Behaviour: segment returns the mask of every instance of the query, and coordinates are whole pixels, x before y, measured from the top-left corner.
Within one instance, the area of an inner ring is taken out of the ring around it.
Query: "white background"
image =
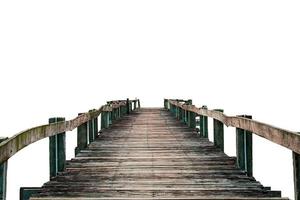
[[[300,107],[299,85],[300,43],[300,2],[286,0],[218,1],[214,0],[204,1],[153,0],[103,1],[53,0],[49,1],[37,0],[1,0],[0,5],[0,122],[0,136],[10,136],[27,128],[46,123],[49,117],[57,117],[62,116],[71,119],[79,113],[104,104],[106,100],[140,97],[142,106],[163,106],[163,98],[191,98],[197,106],[205,104],[210,108],[223,108],[228,115],[252,114],[255,119],[294,131],[300,131],[299,115]],[[254,137],[254,176],[266,186],[270,186],[276,190],[282,190],[282,195],[293,198],[293,181],[291,151],[258,137]],[[9,160],[8,183],[8,200],[17,200],[20,186],[40,186],[48,180],[48,140],[46,139],[27,147]],[[230,155],[235,155],[235,130],[228,127],[225,131],[225,151]],[[68,133],[67,137],[68,159],[74,156],[76,134]]]

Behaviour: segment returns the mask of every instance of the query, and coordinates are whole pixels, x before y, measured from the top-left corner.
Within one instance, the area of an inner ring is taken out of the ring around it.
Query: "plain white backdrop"
[[[216,0],[202,1],[154,0],[99,1],[57,0],[46,1],[42,0],[1,0],[0,5],[0,108],[0,136],[11,136],[24,129],[47,123],[49,117],[65,117],[69,120],[78,114],[103,105],[106,100],[140,97],[142,106],[163,106],[163,98],[191,98],[197,106],[206,105],[210,108],[223,108],[228,115],[251,114],[255,119],[294,131],[300,131],[299,115],[300,107],[299,87],[300,83],[298,70],[300,66],[300,2],[287,0],[220,1]],[[281,190],[283,196],[293,198],[292,152],[259,137],[254,137],[254,176],[266,186],[270,186],[275,190]],[[27,147],[8,161],[8,200],[17,200],[20,186],[40,186],[48,180],[48,140],[45,139]],[[235,155],[235,128],[225,128],[225,151],[230,155]],[[73,158],[76,141],[76,131],[67,134],[67,159]]]

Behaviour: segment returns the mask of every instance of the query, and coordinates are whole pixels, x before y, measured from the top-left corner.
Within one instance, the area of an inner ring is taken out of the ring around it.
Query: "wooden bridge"
[[[43,200],[56,199],[60,200],[77,199],[95,200],[106,199],[138,199],[142,200],[151,199],[265,199],[283,199],[280,191],[272,191],[270,187],[265,187],[252,176],[252,132],[258,135],[292,150],[293,154],[295,199],[300,199],[299,192],[300,137],[298,133],[277,128],[251,119],[251,116],[226,116],[222,110],[210,110],[205,106],[198,108],[192,104],[192,100],[164,99],[164,108],[141,108],[139,100],[111,101],[97,109],[84,113],[79,114],[77,118],[66,122],[64,118],[50,118],[48,124],[26,130],[10,138],[3,138],[0,147],[0,177],[0,189],[1,199],[5,199],[7,160],[23,148],[41,139],[49,137],[50,161],[50,180],[41,187],[24,187],[20,189],[20,199]],[[237,157],[229,157],[224,152],[224,125],[236,127]],[[77,128],[77,146],[75,150],[76,157],[66,162],[65,155],[65,132]],[[213,118],[213,128],[214,142],[208,141],[208,117]],[[98,131],[98,116],[101,122],[101,127]]]

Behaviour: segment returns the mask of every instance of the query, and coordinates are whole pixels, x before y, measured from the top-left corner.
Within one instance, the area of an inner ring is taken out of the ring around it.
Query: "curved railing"
[[[252,133],[253,133],[275,143],[290,149],[293,153],[294,181],[295,195],[295,199],[300,199],[300,135],[299,133],[278,128],[268,124],[253,120],[251,116],[247,115],[237,116],[226,116],[221,109],[210,110],[205,106],[198,108],[194,105],[192,105],[192,100],[172,99],[164,99],[164,107],[170,111],[177,119],[185,123],[191,128],[196,128],[196,117],[199,116],[198,124],[200,128],[198,130],[201,137],[208,138],[208,127],[207,116],[214,120],[213,124],[214,142],[215,146],[220,147],[224,152],[224,125],[236,128],[237,165],[249,175],[247,176],[252,176]]]
[[[108,101],[106,105],[102,106],[98,109],[93,109],[88,112],[79,114],[78,117],[68,121],[64,121],[64,118],[51,118],[53,123],[51,123],[31,128],[27,130],[21,132],[9,138],[0,138],[0,199],[5,199],[6,181],[7,160],[24,148],[29,145],[35,142],[45,138],[50,138],[50,149],[51,147],[51,138],[55,136],[61,135],[65,132],[74,130],[76,128],[81,129],[77,131],[78,137],[77,139],[79,147],[83,143],[88,143],[87,139],[89,134],[91,135],[88,142],[91,142],[96,136],[98,132],[98,121],[97,117],[101,114],[101,129],[106,128],[115,120],[132,111],[140,108],[140,103],[139,99],[131,100],[128,99],[126,100]],[[60,162],[56,160],[54,161],[51,160],[51,149],[50,152],[50,172],[51,170],[51,162]],[[55,169],[54,177],[59,170]],[[57,148],[57,142],[55,138],[55,148]],[[87,131],[88,125],[86,124],[91,124]],[[62,147],[62,151],[63,149],[66,147]],[[85,128],[87,130],[82,130]]]

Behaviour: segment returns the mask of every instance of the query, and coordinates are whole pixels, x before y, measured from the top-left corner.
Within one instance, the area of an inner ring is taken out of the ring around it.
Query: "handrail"
[[[62,133],[62,132],[71,131],[81,125],[99,116],[103,112],[110,112],[114,109],[126,105],[126,100],[124,101],[110,101],[110,103],[106,105],[102,106],[98,109],[91,110],[90,112],[80,114],[79,116],[71,120],[48,124],[35,127],[25,130],[15,135],[0,143],[0,164],[6,161],[15,154],[22,149],[27,146],[39,140]],[[131,100],[128,102],[139,102],[138,98],[137,100]]]
[[[218,111],[213,110],[209,110],[206,108],[198,108],[194,105],[183,104],[176,100],[167,99],[169,103],[182,109],[188,111],[195,113],[199,115],[210,117],[219,121],[228,126],[234,127],[246,130],[267,139],[268,140],[285,147],[299,154],[300,154],[300,134],[296,132],[290,131],[273,126],[265,123],[250,119],[242,117],[234,116],[228,116]]]

